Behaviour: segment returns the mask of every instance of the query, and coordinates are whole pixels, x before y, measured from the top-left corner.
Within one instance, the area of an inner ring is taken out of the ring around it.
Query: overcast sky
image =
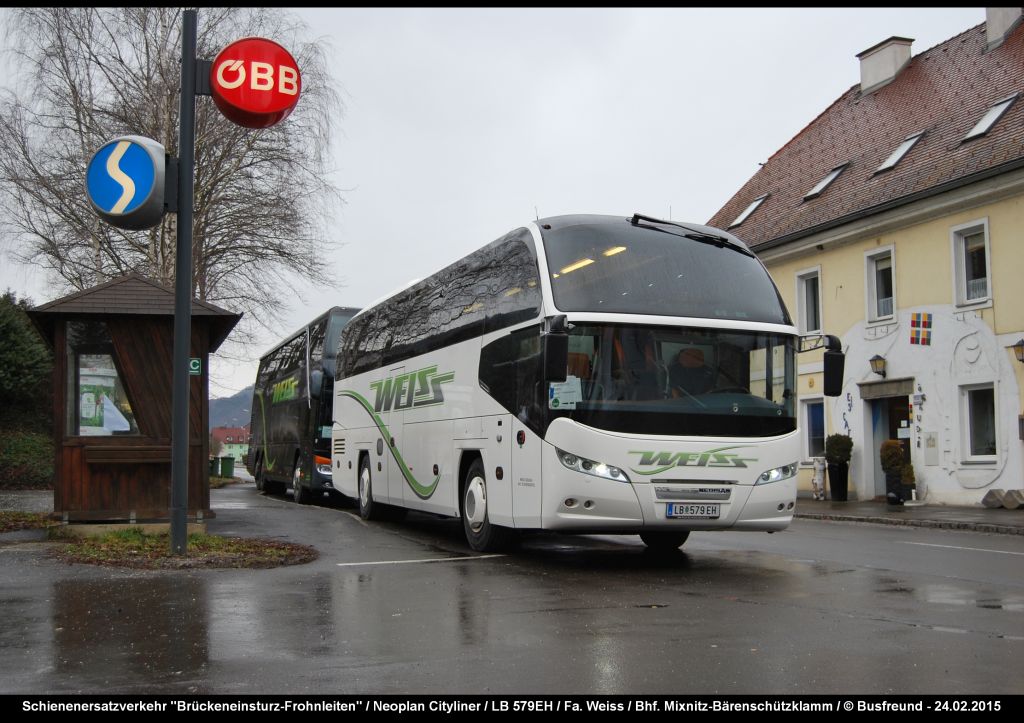
[[[364,306],[536,218],[570,213],[645,214],[704,223],[755,173],[758,167],[851,86],[859,82],[858,53],[893,35],[912,38],[915,55],[985,20],[984,8],[718,9],[345,9],[295,10],[326,45],[345,108],[334,147],[335,180],[347,201],[336,215],[335,236],[340,248],[326,261],[333,265],[337,288],[301,289],[304,303],[284,289],[280,300],[291,307],[280,338],[332,306]],[[228,396],[253,382],[259,356],[278,341],[269,336],[249,349],[249,363],[211,362],[211,396]],[[41,303],[54,299],[40,273],[14,266],[4,257],[0,283]]]

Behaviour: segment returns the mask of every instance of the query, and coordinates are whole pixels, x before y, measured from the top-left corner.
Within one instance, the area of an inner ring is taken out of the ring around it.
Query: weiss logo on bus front
[[[375,392],[374,409],[376,413],[442,404],[444,400],[442,385],[454,380],[455,372],[437,373],[438,366],[434,365],[423,369],[390,377],[384,380],[371,383],[370,388]]]
[[[675,467],[704,467],[747,468],[747,462],[756,462],[758,458],[744,458],[732,453],[727,453],[727,450],[745,448],[732,446],[697,452],[678,452],[632,451],[628,453],[641,456],[638,465],[643,466],[658,465],[654,470],[642,470],[631,468],[635,473],[643,475],[650,475],[662,473]]]

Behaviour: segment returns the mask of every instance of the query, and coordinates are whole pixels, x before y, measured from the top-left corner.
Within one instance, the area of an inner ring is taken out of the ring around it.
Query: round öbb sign
[[[227,118],[240,125],[251,128],[267,128],[286,118],[297,104],[301,89],[301,77],[296,61],[286,49],[271,40],[253,37],[235,41],[221,50],[212,64],[210,81],[212,97],[216,105]]]

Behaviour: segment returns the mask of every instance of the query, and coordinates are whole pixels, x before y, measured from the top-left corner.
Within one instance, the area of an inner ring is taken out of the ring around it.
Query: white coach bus
[[[374,520],[411,509],[461,518],[470,547],[482,551],[502,549],[522,530],[636,534],[651,548],[680,547],[693,530],[781,531],[792,521],[800,447],[796,402],[798,333],[766,268],[735,235],[705,226],[658,220],[637,214],[630,218],[590,215],[552,217],[513,231],[424,280],[359,313],[342,331],[336,377],[332,441],[333,485],[358,501],[361,517]],[[826,394],[839,394],[843,357],[836,337],[824,337]]]

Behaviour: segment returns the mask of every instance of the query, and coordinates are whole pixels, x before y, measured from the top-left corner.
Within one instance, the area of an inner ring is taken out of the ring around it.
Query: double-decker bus
[[[370,520],[405,508],[461,518],[470,547],[482,551],[504,548],[523,530],[638,534],[649,547],[675,549],[695,530],[783,530],[793,519],[800,448],[796,401],[798,333],[767,270],[741,240],[719,229],[636,216],[573,215],[544,219],[515,230],[431,276],[359,313],[342,332],[335,386],[332,471],[335,489],[358,499],[360,514]],[[823,337],[826,394],[839,394],[843,356],[836,337]]]
[[[260,491],[281,494],[290,486],[296,502],[305,504],[333,489],[331,473],[330,447],[333,405],[333,389],[339,336],[343,328],[357,312],[356,308],[333,307],[266,353],[260,360],[251,405],[251,437],[246,466]]]

